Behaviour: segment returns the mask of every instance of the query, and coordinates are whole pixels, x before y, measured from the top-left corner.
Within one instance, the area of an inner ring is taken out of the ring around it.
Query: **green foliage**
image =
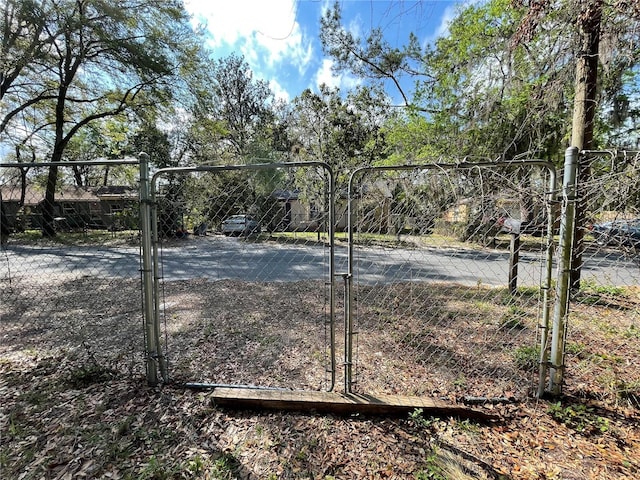
[[[265,132],[272,118],[271,105],[273,101],[273,94],[270,89],[267,81],[255,78],[244,57],[233,54],[229,56],[214,61],[212,67],[212,84],[214,101],[211,106],[215,118],[221,122],[224,143],[230,146],[229,154],[241,159],[246,157],[260,149],[257,145]]]
[[[503,316],[501,320],[499,328],[504,330],[521,329],[527,328],[524,322],[526,319],[528,314],[526,310],[517,305],[512,305],[508,306],[508,311]]]
[[[323,85],[317,94],[307,89],[293,101],[293,117],[290,124],[290,139],[299,146],[301,159],[327,162],[333,169],[336,176],[336,190],[344,192],[351,172],[357,167],[371,165],[378,161],[383,150],[381,143],[384,139],[380,134],[380,123],[385,116],[386,108],[386,101],[377,91],[366,89],[359,89],[343,97],[338,89],[332,89]]]
[[[199,475],[205,472],[207,465],[208,461],[199,454],[198,453],[187,462],[187,469],[190,474],[195,475]]]
[[[568,427],[586,435],[606,433],[610,428],[608,419],[599,416],[594,413],[594,409],[583,404],[572,404],[563,406],[561,401],[550,405],[548,411],[551,416],[557,421],[564,424]]]
[[[626,382],[623,380],[618,380],[615,385],[616,394],[619,399],[626,402],[631,406],[636,408],[640,408],[640,381],[636,381]]]
[[[176,467],[172,467],[169,462],[165,462],[160,458],[155,455],[152,455],[142,469],[140,470],[138,478],[141,480],[170,480],[176,477],[178,470]]]
[[[210,473],[214,479],[225,480],[230,480],[236,478],[239,472],[240,464],[238,460],[231,454],[228,453],[223,455],[213,462],[213,466],[210,470]]]
[[[441,464],[440,458],[438,454],[437,449],[433,449],[428,455],[425,460],[426,465],[424,469],[420,471],[416,474],[416,480],[448,480],[444,471]]]
[[[552,7],[549,3],[535,10],[521,3],[508,0],[491,0],[487,2],[474,2],[459,9],[448,27],[448,33],[430,45],[422,45],[411,32],[404,47],[398,48],[387,44],[381,29],[370,29],[367,36],[358,37],[352,28],[343,27],[341,8],[337,2],[322,18],[320,36],[324,51],[334,59],[336,68],[375,83],[392,85],[394,98],[399,93],[407,115],[398,117],[386,127],[390,163],[402,163],[420,158],[445,158],[451,155],[500,156],[511,157],[525,152],[543,158],[554,158],[563,149],[570,131],[575,64],[573,60],[578,33],[571,25],[575,22],[574,1]],[[638,117],[638,111],[629,107],[640,93],[637,87],[639,53],[630,38],[635,38],[629,26],[634,24],[631,10],[618,4],[605,6],[607,21],[602,30],[617,40],[609,45],[611,58],[601,57],[607,68],[600,70],[602,103],[599,112],[599,129],[609,138],[625,141],[624,134]],[[411,77],[416,89],[411,93],[403,88],[403,77]],[[618,51],[625,62],[613,61]]]
[[[416,426],[423,428],[428,428],[433,424],[434,420],[433,418],[424,418],[424,410],[421,408],[416,408],[411,412],[409,413],[409,417],[413,423],[414,422]]]
[[[585,346],[583,343],[571,342],[567,342],[565,349],[565,353],[572,355],[578,356],[582,354],[585,350]]]
[[[636,324],[632,324],[622,333],[623,337],[630,339],[640,339],[640,328],[635,325]]]
[[[473,434],[477,434],[480,430],[478,424],[469,419],[464,419],[464,420],[456,422],[456,427],[461,431]]]
[[[594,281],[586,281],[581,282],[581,292],[589,294],[599,295],[620,296],[626,296],[626,289],[624,286],[606,285],[602,285],[598,284]]]
[[[529,371],[534,370],[537,366],[539,362],[540,352],[540,346],[523,346],[517,348],[514,352],[514,359],[518,367],[524,370]]]
[[[90,364],[73,370],[69,372],[67,382],[73,388],[84,388],[92,384],[105,382],[114,378],[115,372],[111,369],[95,363]]]

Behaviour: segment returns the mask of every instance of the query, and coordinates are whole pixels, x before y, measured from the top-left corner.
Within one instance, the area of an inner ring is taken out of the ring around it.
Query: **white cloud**
[[[185,7],[193,16],[194,23],[206,25],[209,36],[209,44],[213,49],[233,47],[241,52],[250,63],[259,62],[270,66],[283,61],[292,61],[300,69],[307,64],[312,52],[310,41],[305,39],[299,24],[296,20],[296,0],[235,0],[222,2],[207,0],[185,0]]]
[[[185,0],[185,7],[193,16],[193,23],[205,25],[208,32],[208,44],[218,56],[224,56],[234,51],[242,54],[256,76],[271,82],[272,91],[280,98],[290,97],[281,84],[272,81],[276,77],[282,82],[283,74],[304,77],[312,62],[314,54],[313,41],[299,23],[296,18],[299,3],[295,0],[232,0],[227,2],[206,0]]]
[[[280,38],[285,39],[292,32],[295,22],[295,0],[272,0],[268,2],[257,0],[237,0],[221,2],[208,0],[184,0],[186,10],[193,14],[195,23],[206,24],[211,36],[211,43],[213,47],[219,46],[224,43],[229,44],[234,44],[239,40],[252,36],[256,33],[265,38]]]
[[[289,102],[291,98],[290,95],[276,80],[273,79],[269,81],[269,86],[271,90],[274,94],[275,98],[279,100],[283,100]]]
[[[340,90],[345,91],[351,90],[361,83],[361,80],[343,73],[336,76],[332,71],[333,61],[332,59],[324,58],[322,63],[315,76],[316,86],[320,86],[323,83],[332,88],[340,87]]]
[[[441,19],[439,26],[434,34],[434,40],[441,37],[445,37],[449,35],[449,27],[453,20],[459,15],[460,11],[471,6],[480,6],[488,0],[460,0],[446,8]]]
[[[440,21],[440,23],[433,36],[433,40],[437,40],[438,38],[447,37],[449,34],[449,28],[452,21],[456,18],[459,9],[460,8],[454,5],[446,8]]]

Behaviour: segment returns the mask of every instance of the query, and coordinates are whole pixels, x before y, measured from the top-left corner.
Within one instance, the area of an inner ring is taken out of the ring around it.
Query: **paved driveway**
[[[272,242],[256,242],[220,236],[190,237],[181,243],[161,249],[160,275],[167,281],[195,278],[222,279],[238,279],[252,281],[292,281],[329,278],[329,248],[318,244],[284,244]],[[472,285],[503,286],[507,284],[509,255],[505,251],[441,248],[410,249],[406,248],[359,247],[355,249],[354,280],[363,283],[414,281],[441,281]],[[0,279],[27,277],[44,282],[53,277],[95,276],[100,277],[136,277],[140,275],[139,247],[80,246],[58,247],[23,246],[10,244],[0,258]],[[640,283],[640,272],[637,261],[632,257],[610,252],[586,257],[583,278],[592,279],[601,284],[634,285]],[[539,285],[544,269],[543,255],[526,252],[520,255],[519,285]],[[339,244],[335,250],[335,271],[338,275],[347,272],[347,247]]]

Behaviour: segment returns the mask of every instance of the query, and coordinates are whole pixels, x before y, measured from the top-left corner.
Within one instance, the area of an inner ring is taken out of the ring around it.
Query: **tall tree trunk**
[[[57,186],[58,176],[58,165],[53,165],[49,167],[49,171],[47,179],[44,202],[42,206],[42,233],[43,237],[53,237],[56,235],[55,224],[55,191]],[[64,148],[63,142],[56,142],[50,161],[56,163],[61,161],[63,156]]]
[[[598,72],[600,34],[603,0],[590,0],[584,7],[578,18],[578,24],[581,36],[581,50],[576,65],[576,79],[571,144],[581,150],[588,150],[593,148],[594,121],[596,110],[597,78]],[[577,195],[579,200],[576,206],[576,218],[573,245],[573,251],[571,269],[571,287],[574,291],[580,288],[581,271],[583,261],[584,241],[586,225],[586,209],[589,201],[585,187],[591,175],[589,163],[583,162],[579,170]]]
[[[106,165],[105,168],[104,173],[102,186],[107,186],[109,177],[110,169],[109,165]]]
[[[42,233],[43,237],[53,237],[56,235],[55,224],[55,191],[57,186],[58,176],[58,165],[51,165],[49,169],[47,180],[44,202],[42,206]],[[64,136],[64,123],[65,104],[68,87],[68,83],[63,83],[59,86],[55,110],[55,141],[53,151],[50,158],[51,163],[56,163],[62,161],[64,150],[69,139]],[[64,78],[73,78],[73,75],[68,75]],[[65,71],[68,71],[68,66],[65,65]]]
[[[0,189],[0,244],[3,248],[7,242],[11,229],[8,218],[8,215],[6,214],[5,205],[2,198],[2,193]]]
[[[58,166],[51,166],[48,173],[44,201],[42,205],[42,237],[53,237],[56,235],[55,224],[55,191],[57,183],[58,173]]]

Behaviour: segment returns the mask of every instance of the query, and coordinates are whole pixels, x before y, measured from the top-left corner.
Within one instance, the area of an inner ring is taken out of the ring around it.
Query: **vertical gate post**
[[[153,330],[155,335],[156,355],[157,365],[160,371],[160,375],[165,382],[169,380],[168,373],[168,363],[162,349],[160,337],[161,328],[160,323],[161,314],[160,313],[160,297],[159,287],[161,279],[159,271],[159,258],[158,243],[159,239],[158,222],[158,205],[156,199],[156,189],[155,176],[150,179],[150,208],[149,206],[150,218],[152,271],[154,310],[153,316],[154,326]]]
[[[549,186],[547,196],[547,204],[548,208],[545,271],[544,281],[542,285],[543,302],[542,319],[540,341],[539,368],[539,380],[537,393],[537,397],[540,398],[544,395],[545,389],[545,383],[547,378],[549,357],[549,342],[551,299],[551,289],[553,273],[554,238],[555,224],[555,205],[557,205],[557,180],[555,170],[550,170]]]
[[[151,236],[151,216],[150,212],[151,202],[149,190],[149,155],[143,152],[139,154],[140,166],[140,217],[142,256],[143,309],[146,358],[146,372],[148,385],[154,386],[158,384],[157,355],[158,346],[156,340],[157,336],[155,319],[153,274],[152,267]]]
[[[575,222],[576,192],[576,183],[578,164],[578,147],[569,147],[565,153],[565,158],[562,194],[563,198],[563,205],[560,229],[560,239],[555,301],[550,359],[550,367],[549,390],[552,395],[556,396],[561,394],[564,372],[564,356],[566,333],[566,319],[568,310],[570,283],[572,247]]]
[[[353,329],[352,318],[351,299],[352,291],[351,287],[352,277],[350,273],[343,274],[344,288],[344,342],[345,346],[344,357],[344,393],[347,394],[352,393],[353,376]]]
[[[353,354],[353,323],[352,296],[353,292],[352,287],[354,267],[354,237],[355,201],[354,180],[357,174],[358,170],[352,172],[349,181],[347,205],[348,258],[347,273],[343,275],[345,294],[345,298],[344,302],[345,306],[344,316],[345,339],[344,366],[345,364],[344,390],[345,394],[352,393],[353,379],[353,367],[354,363]]]

